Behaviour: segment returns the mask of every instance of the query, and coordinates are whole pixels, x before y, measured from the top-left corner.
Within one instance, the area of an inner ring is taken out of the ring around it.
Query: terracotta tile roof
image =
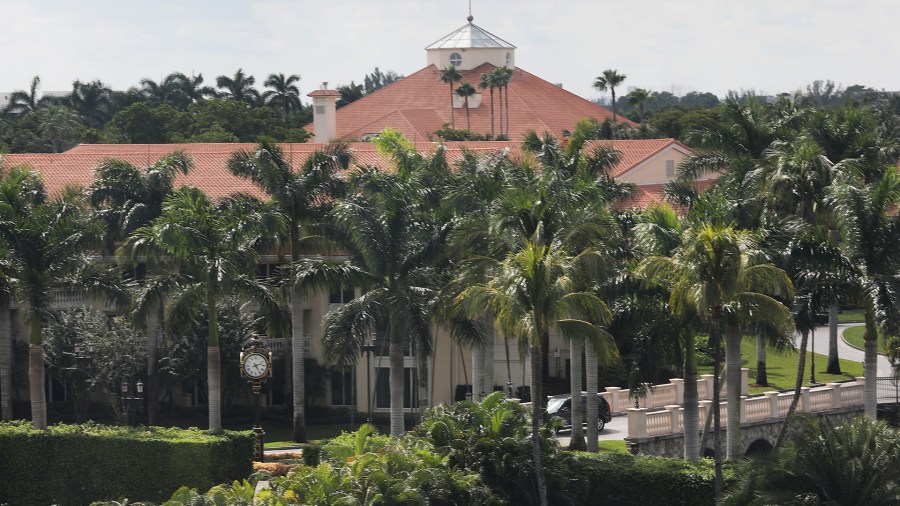
[[[320,90],[315,90],[306,95],[309,97],[328,96],[341,97],[340,91],[324,89],[318,89]]]
[[[240,150],[252,150],[258,145],[251,143],[205,143],[201,144],[110,144],[80,145],[66,152],[58,154],[19,154],[3,155],[0,160],[5,168],[26,165],[38,170],[43,176],[49,192],[57,192],[69,183],[88,187],[92,181],[95,168],[105,158],[119,159],[140,167],[151,165],[164,156],[178,149],[186,151],[193,159],[195,167],[188,175],[178,175],[175,184],[197,186],[214,198],[220,198],[235,192],[244,192],[262,196],[261,192],[248,181],[231,175],[225,166],[231,155]],[[590,141],[587,148],[595,144],[612,145],[622,153],[622,159],[615,173],[627,172],[654,154],[676,143],[671,139],[647,140]],[[486,142],[444,142],[449,163],[453,163],[462,156],[463,149],[481,154],[507,150],[513,159],[525,158],[520,143],[512,141],[490,141]],[[372,142],[359,142],[350,144],[357,165],[390,166],[390,162],[377,152]],[[281,144],[286,157],[295,168],[299,169],[307,158],[322,144]],[[651,184],[635,197],[636,204],[645,205],[661,194],[661,184],[658,190]],[[398,111],[409,124],[430,121],[428,111]],[[414,143],[416,150],[432,154],[439,144],[420,140]]]
[[[680,150],[686,154],[694,152],[689,148],[674,139],[669,138],[667,139],[629,140],[601,140],[589,141],[585,143],[585,149],[593,149],[594,146],[606,147],[613,146],[620,152],[621,159],[619,164],[615,168],[612,173],[613,177],[619,177],[637,166],[646,160],[666,149],[673,146]]]
[[[440,81],[440,70],[433,64],[337,110],[337,137],[351,140],[359,140],[388,126],[400,130],[410,139],[426,139],[443,124],[451,122],[449,85]],[[578,121],[592,117],[601,122],[613,116],[609,110],[520,69],[516,68],[509,86],[509,113],[510,139],[518,142],[526,131],[547,132],[561,138],[563,130],[572,130]],[[490,133],[491,118],[490,91],[477,88],[483,99],[479,107],[470,109],[471,131],[478,133]],[[482,74],[495,69],[493,65],[486,63],[468,71],[462,71],[462,82],[471,82],[476,88]],[[432,111],[428,122],[420,123],[408,120],[404,111]],[[456,128],[465,128],[465,108],[455,109]],[[495,89],[495,133],[499,133],[499,91]],[[619,117],[620,122],[636,126],[632,121]],[[310,123],[306,128],[313,129]]]
[[[664,190],[665,184],[643,184],[635,187],[635,191],[632,197],[618,204],[616,207],[620,209],[626,209],[635,208],[642,209],[665,202],[668,202],[679,215],[683,216],[687,213],[687,209],[682,206],[667,201],[664,194]],[[694,187],[700,191],[704,191],[714,184],[714,180],[699,180],[694,183]]]

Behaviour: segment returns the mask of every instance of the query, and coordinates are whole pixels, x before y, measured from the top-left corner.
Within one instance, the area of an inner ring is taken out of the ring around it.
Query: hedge
[[[200,429],[111,427],[91,423],[79,425],[58,424],[43,430],[35,430],[28,421],[0,422],[0,502],[10,506],[52,504],[63,506],[88,504],[96,500],[108,500],[126,497],[133,501],[162,502],[183,485],[205,490],[216,484],[245,478],[252,473],[253,433],[226,431],[216,436]]]
[[[575,504],[631,505],[636,504],[664,504],[668,506],[714,505],[714,467],[711,459],[702,459],[697,463],[691,463],[683,460],[640,455],[636,456],[617,454],[597,454],[574,452],[571,467],[570,481],[566,486]],[[729,464],[724,471],[726,489],[734,480],[732,468]]]

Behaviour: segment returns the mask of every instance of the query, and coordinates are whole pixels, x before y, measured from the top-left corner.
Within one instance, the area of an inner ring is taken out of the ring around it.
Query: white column
[[[623,411],[623,407],[618,405],[618,397],[617,392],[623,390],[619,387],[606,387],[606,392],[605,392],[608,396],[607,401],[609,402],[610,406],[611,413],[618,413]]]
[[[714,375],[710,374],[702,374],[699,381],[704,382],[706,386],[705,391],[706,395],[700,400],[706,400],[712,398],[713,390],[713,381]]]
[[[842,407],[841,387],[841,383],[827,383],[827,386],[832,389],[832,409],[838,409]]]
[[[809,401],[810,395],[810,387],[801,387],[801,391],[800,396],[798,410],[801,412],[810,412],[810,405]]]
[[[779,392],[775,391],[765,391],[764,394],[770,402],[769,409],[769,418],[776,418],[778,415],[778,398]]]
[[[680,378],[673,378],[669,380],[675,387],[675,403],[681,405],[679,404],[684,404],[684,379]]]
[[[749,395],[749,368],[741,368],[741,395]]]
[[[671,419],[670,425],[672,433],[679,433],[684,430],[679,422],[679,413],[683,408],[679,405],[666,405],[665,408],[669,412]]]
[[[647,408],[627,408],[628,420],[628,437],[635,438],[647,437],[647,421],[646,423]]]

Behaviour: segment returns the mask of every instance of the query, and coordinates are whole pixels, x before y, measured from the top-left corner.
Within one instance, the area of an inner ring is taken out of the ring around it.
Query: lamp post
[[[372,423],[373,409],[371,398],[372,393],[371,386],[371,364],[370,360],[371,354],[375,352],[376,332],[372,331],[370,339],[367,344],[362,347],[362,349],[366,355],[366,367],[367,389],[367,406],[368,412],[367,423]]]
[[[121,381],[122,406],[125,425],[130,426],[135,426],[138,424],[139,412],[143,402],[144,383],[139,380],[136,384],[136,395],[130,395],[130,385],[126,378]]]

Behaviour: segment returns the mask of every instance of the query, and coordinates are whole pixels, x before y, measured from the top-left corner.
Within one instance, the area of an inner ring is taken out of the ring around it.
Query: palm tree
[[[496,85],[501,91],[501,95],[505,94],[505,105],[500,106],[505,108],[506,123],[504,131],[502,120],[501,125],[502,134],[505,134],[508,138],[509,132],[509,84],[513,77],[513,70],[505,66],[494,70],[497,74]],[[500,100],[503,101],[502,95]]]
[[[37,110],[40,105],[47,101],[38,97],[38,89],[40,85],[40,76],[34,76],[28,91],[18,90],[12,93],[9,98],[9,102],[4,111],[5,113],[17,116],[29,112]]]
[[[491,135],[493,139],[495,133],[494,126],[494,101],[495,75],[492,71],[491,73],[482,73],[479,85],[481,89],[489,88],[490,92],[491,108]]]
[[[88,83],[83,83],[77,80],[73,84],[73,89],[70,99],[72,105],[75,110],[84,120],[88,127],[100,129],[110,119],[113,113],[113,106],[111,98],[112,93],[111,90],[98,80]]]
[[[294,75],[286,76],[282,73],[270,74],[264,83],[264,87],[273,88],[263,93],[262,98],[269,105],[279,111],[283,121],[291,116],[300,112],[302,105],[299,96],[299,89],[296,84],[301,79],[299,75]]]
[[[142,87],[141,91],[148,100],[151,105],[157,105],[166,104],[175,106],[179,106],[179,96],[181,91],[180,87],[182,75],[175,73],[168,75],[160,84],[148,78],[141,79],[140,83]]]
[[[56,295],[62,290],[73,290],[87,295],[102,296],[119,304],[127,304],[127,296],[101,270],[101,266],[87,263],[86,254],[95,243],[96,230],[86,219],[79,202],[80,194],[69,189],[59,196],[49,200],[39,174],[26,169],[12,168],[0,181],[0,234],[8,252],[8,272],[14,275],[13,288],[16,295],[26,306],[23,318],[29,332],[29,383],[33,426],[41,430],[47,427],[47,417],[44,384],[44,362],[42,321],[50,312]]]
[[[435,309],[431,301],[437,296],[435,261],[442,256],[449,227],[439,225],[428,211],[430,204],[424,195],[438,190],[436,185],[427,184],[435,175],[436,170],[447,173],[446,163],[436,163],[423,157],[398,133],[388,130],[375,139],[378,149],[393,159],[396,169],[390,172],[368,167],[353,175],[348,196],[335,204],[332,217],[339,246],[348,258],[343,261],[318,258],[303,258],[294,264],[293,286],[297,293],[304,294],[328,288],[359,287],[363,295],[329,312],[325,317],[323,342],[326,354],[334,361],[354,363],[374,331],[382,329],[389,343],[389,374],[391,435],[398,437],[404,432],[404,354],[411,349],[421,357],[430,356],[432,348],[431,322]]]
[[[104,238],[106,253],[110,253],[137,229],[147,225],[162,214],[163,203],[173,192],[175,179],[179,173],[186,174],[194,167],[190,156],[180,150],[164,157],[151,166],[141,169],[121,160],[107,159],[102,161],[95,170],[94,180],[89,189],[88,197],[96,218],[105,225]],[[161,339],[161,307],[147,311],[147,318],[144,322],[147,336],[147,354],[148,364],[147,389],[149,425],[156,423],[158,412],[158,349]]]
[[[469,97],[473,96],[477,92],[470,82],[465,82],[455,90],[457,94],[464,99],[465,106],[466,112],[467,126],[466,130],[470,130],[470,120],[469,101]]]
[[[598,76],[595,80],[594,87],[601,92],[608,90],[610,91],[612,100],[613,120],[614,128],[617,123],[616,101],[615,88],[621,84],[628,77],[624,74],[620,74],[614,69],[608,69],[603,71],[602,75]]]
[[[216,96],[215,89],[209,86],[203,86],[204,79],[202,74],[192,75],[189,77],[182,73],[173,73],[172,76],[177,84],[179,93],[182,96],[185,103],[184,107],[192,103],[200,102],[207,98]]]
[[[682,312],[689,308],[697,312],[707,323],[711,342],[716,346],[727,326],[726,336],[728,396],[728,458],[737,458],[740,454],[740,333],[735,322],[742,314],[755,314],[758,319],[777,323],[781,326],[790,325],[791,317],[789,310],[771,295],[789,298],[793,295],[793,287],[785,272],[771,264],[759,262],[760,255],[754,238],[749,232],[700,222],[687,229],[682,243],[672,257],[650,256],[642,262],[641,269],[648,278],[663,281],[668,279],[672,290],[670,302],[674,311]],[[691,389],[695,388],[696,377],[689,378],[695,366],[692,346],[686,352],[685,407],[696,403],[688,399],[688,382],[693,383]],[[687,410],[685,416],[685,434],[694,433],[697,427],[689,426]],[[718,412],[718,385],[714,385],[714,415]],[[721,479],[721,467],[717,461],[717,481]],[[716,488],[721,492],[721,481]],[[691,449],[689,459],[696,450]],[[718,426],[718,415],[714,419]],[[715,446],[718,455],[718,441]]]
[[[636,88],[628,94],[628,100],[629,104],[638,106],[639,110],[639,122],[643,124],[644,114],[644,110],[645,104],[653,98],[648,90],[641,88]]]
[[[341,197],[345,191],[341,174],[349,168],[351,157],[346,145],[338,143],[331,144],[308,157],[301,171],[295,171],[279,146],[262,142],[253,152],[237,151],[228,161],[229,170],[237,176],[248,179],[268,194],[287,222],[286,237],[281,240],[289,244],[292,262],[297,262],[303,249],[302,237],[318,231],[337,198]],[[293,289],[290,294],[290,305],[292,328],[293,436],[292,441],[305,442],[305,394],[304,373],[305,347],[303,331],[303,314],[302,295]]]
[[[896,294],[900,292],[900,251],[896,246],[900,241],[900,221],[889,214],[900,202],[900,173],[895,166],[887,166],[880,178],[866,185],[857,175],[845,174],[835,183],[830,201],[835,208],[846,239],[842,246],[853,264],[858,266],[857,283],[865,311],[865,412],[868,417],[875,419],[877,406],[877,336],[879,327],[884,330],[886,336],[900,336],[900,317],[896,311],[900,303]]]
[[[13,290],[11,274],[8,270],[8,255],[5,250],[0,249],[0,420],[6,421],[12,419],[12,366],[13,346],[9,306],[12,300]]]
[[[121,248],[122,254],[131,260],[146,258],[149,272],[155,274],[142,287],[136,301],[136,314],[142,318],[166,302],[166,327],[170,332],[183,328],[196,314],[205,310],[208,316],[207,371],[209,410],[209,431],[221,432],[221,369],[216,304],[221,297],[235,295],[258,302],[263,308],[277,305],[267,287],[253,278],[257,257],[255,248],[259,240],[276,233],[284,227],[275,213],[249,198],[238,196],[214,204],[202,191],[192,187],[181,187],[164,201],[162,214],[149,225],[136,230]],[[156,268],[159,260],[176,264],[178,269]]]
[[[217,77],[216,83],[218,88],[224,90],[222,94],[224,98],[231,99],[253,105],[257,103],[260,97],[259,93],[253,86],[255,82],[254,76],[247,76],[240,67],[232,77],[222,75]]]
[[[451,126],[451,128],[455,129],[455,114],[453,104],[454,84],[462,79],[462,75],[453,64],[448,67],[445,67],[441,72],[441,81],[449,85],[450,93]]]

